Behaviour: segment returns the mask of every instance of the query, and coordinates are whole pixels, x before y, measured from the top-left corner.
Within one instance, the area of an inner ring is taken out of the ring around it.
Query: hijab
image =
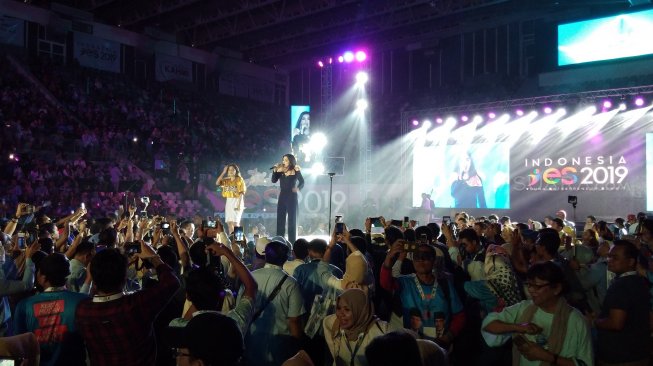
[[[352,313],[353,323],[350,329],[341,329],[337,316],[334,324],[332,337],[337,338],[342,330],[349,341],[356,340],[361,333],[365,333],[370,325],[375,319],[373,307],[371,303],[369,303],[367,294],[363,290],[354,288],[344,291],[337,299],[338,303],[342,301],[348,306]]]

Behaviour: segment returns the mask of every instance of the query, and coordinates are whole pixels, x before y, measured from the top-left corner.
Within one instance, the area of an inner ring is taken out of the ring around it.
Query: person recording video
[[[280,190],[277,208],[277,236],[285,236],[286,216],[288,221],[288,240],[293,244],[296,239],[296,225],[298,201],[298,191],[304,187],[304,180],[294,155],[290,154],[285,154],[282,159],[282,163],[275,165],[272,176],[272,183],[280,182]]]

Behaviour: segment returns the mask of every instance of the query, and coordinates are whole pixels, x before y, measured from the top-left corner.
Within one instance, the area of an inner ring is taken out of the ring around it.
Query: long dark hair
[[[286,154],[282,156],[285,157],[287,157],[289,161],[289,167],[287,167],[291,170],[294,170],[297,163],[295,156],[292,154]]]
[[[240,172],[240,170],[238,166],[234,163],[229,163],[231,164],[227,164],[227,170],[229,167],[233,167],[234,168],[236,172],[235,176],[237,177],[241,177]]]
[[[478,175],[475,167],[474,160],[473,160],[470,152],[467,152],[463,155],[470,160],[470,165],[468,171],[468,177],[470,178]],[[460,172],[462,165],[462,158],[458,163],[458,169]]]
[[[303,112],[301,112],[299,116],[295,125],[295,128],[301,131],[301,122],[304,115],[309,115],[310,118],[310,112],[306,111]],[[310,128],[310,125],[309,126]]]

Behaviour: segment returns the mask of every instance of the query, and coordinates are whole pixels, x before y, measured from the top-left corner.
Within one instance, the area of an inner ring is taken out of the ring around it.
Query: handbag
[[[315,298],[311,308],[310,315],[304,330],[306,335],[312,339],[321,330],[323,319],[328,315],[335,312],[335,306],[338,294],[338,291],[334,288],[329,286],[321,295],[315,295]]]

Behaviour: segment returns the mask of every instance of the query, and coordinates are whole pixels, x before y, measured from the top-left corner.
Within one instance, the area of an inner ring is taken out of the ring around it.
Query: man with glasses
[[[455,336],[459,334],[465,324],[465,317],[462,305],[451,278],[442,277],[438,278],[435,264],[439,249],[427,244],[420,244],[413,254],[414,274],[403,275],[393,278],[392,273],[392,268],[398,256],[404,253],[404,241],[399,241],[393,245],[387,255],[382,267],[380,275],[380,283],[385,290],[396,293],[400,297],[402,304],[404,327],[410,329],[411,309],[417,309],[421,315],[424,335],[434,340],[442,346],[448,348]],[[435,318],[437,313],[444,313],[446,332],[440,336],[436,336]]]

